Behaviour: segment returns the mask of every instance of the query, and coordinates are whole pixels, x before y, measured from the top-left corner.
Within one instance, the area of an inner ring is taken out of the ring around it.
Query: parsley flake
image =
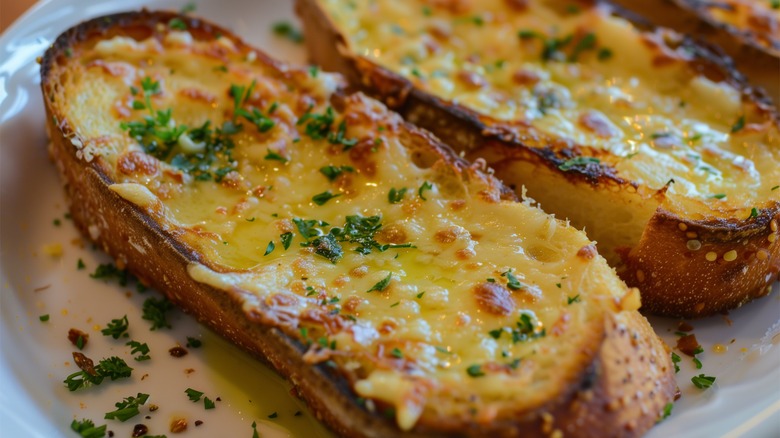
[[[381,292],[385,290],[389,285],[391,281],[392,277],[392,272],[390,272],[386,277],[378,282],[370,288],[367,292],[368,293],[375,291]]]
[[[106,413],[104,417],[106,419],[115,419],[123,422],[139,414],[139,406],[144,405],[149,398],[149,394],[139,393],[135,396],[125,397],[123,401],[115,403],[116,410]]]
[[[408,189],[404,187],[400,189],[391,188],[388,194],[388,200],[391,204],[395,204],[400,203],[403,199]]]
[[[285,163],[289,160],[278,153],[269,149],[268,148],[268,152],[264,158],[266,160],[272,160],[279,161],[283,163]]]
[[[347,172],[354,172],[354,168],[350,166],[343,166],[337,167],[332,165],[328,165],[321,168],[319,170],[329,181],[333,181],[339,177],[342,173]]]
[[[150,330],[154,331],[159,328],[171,328],[166,315],[174,306],[167,298],[163,297],[156,299],[153,296],[145,300],[142,307],[143,313],[142,318],[152,323]]]
[[[269,241],[265,251],[264,256],[266,256],[273,252],[274,248],[275,250],[275,245],[273,241]]]
[[[44,314],[39,316],[39,321],[44,322],[45,322],[49,321],[50,317],[50,315],[48,314]]]
[[[278,36],[285,38],[294,43],[299,44],[304,41],[304,37],[301,31],[294,26],[289,22],[285,21],[281,21],[273,24],[272,29],[273,33]]]
[[[124,360],[115,356],[103,359],[95,366],[93,366],[92,360],[80,353],[74,352],[73,355],[75,361],[81,370],[71,374],[63,381],[70,391],[75,391],[79,389],[101,384],[106,377],[113,381],[122,378],[126,378],[130,377],[133,368],[129,367]]]
[[[283,247],[286,251],[290,246],[293,238],[293,233],[291,232],[286,232],[282,234],[281,233],[280,237]]]
[[[130,340],[124,345],[131,346],[131,355],[139,354],[139,356],[135,356],[133,360],[139,361],[143,361],[151,359],[149,355],[150,349],[146,343],[141,343],[134,340]]]
[[[427,190],[431,190],[433,187],[433,185],[427,181],[424,181],[424,182],[418,190],[418,196],[424,201],[428,200],[423,196],[423,193]]]
[[[393,348],[390,353],[394,358],[399,358],[399,359],[404,357],[403,352],[398,348]]]
[[[699,389],[706,389],[712,386],[716,379],[715,377],[711,376],[707,376],[703,374],[700,374],[691,378],[692,383]]]
[[[188,397],[192,402],[196,402],[200,401],[200,400],[204,394],[203,392],[198,391],[191,388],[187,388],[185,391]]]
[[[681,357],[675,353],[673,351],[671,354],[671,359],[673,364],[675,368],[675,373],[677,373],[681,370],[678,364],[681,362]]]
[[[519,290],[525,287],[515,276],[512,272],[512,269],[510,269],[501,274],[502,277],[506,277],[508,281],[507,287],[512,290]]]
[[[475,364],[469,366],[466,370],[467,374],[471,377],[478,378],[476,377],[481,377],[485,375],[484,371],[481,369],[481,365]]]
[[[566,161],[557,167],[563,171],[568,171],[572,169],[577,167],[584,168],[592,164],[599,164],[600,162],[599,158],[579,156]]]
[[[202,341],[199,339],[192,337],[188,336],[187,335],[186,340],[187,338],[186,347],[191,348],[200,348],[202,345]]]
[[[78,433],[81,437],[86,438],[100,438],[105,436],[106,432],[107,425],[96,426],[92,420],[86,419],[80,420],[82,421],[73,420],[70,427],[74,432]]]
[[[181,19],[177,17],[172,19],[171,19],[168,24],[170,28],[178,30],[187,30],[187,26],[182,19]]]
[[[567,304],[570,305],[574,303],[578,303],[581,302],[581,299],[579,294],[575,295],[577,296],[571,297],[567,297]]]
[[[118,319],[113,319],[108,323],[106,328],[101,330],[101,333],[105,336],[110,336],[114,339],[118,339],[120,337],[127,337],[129,336],[127,332],[129,324],[126,314],[122,318]]]
[[[735,122],[731,128],[731,133],[735,133],[743,129],[745,125],[745,117],[744,115],[739,117],[737,121]]]
[[[320,193],[312,197],[312,201],[316,204],[320,206],[324,205],[326,203],[330,200],[337,197],[341,196],[341,194],[333,194],[329,191],[325,191],[327,192]]]
[[[753,218],[757,218],[758,216],[758,212],[757,208],[753,207],[751,210],[750,214],[748,218],[749,219]]]

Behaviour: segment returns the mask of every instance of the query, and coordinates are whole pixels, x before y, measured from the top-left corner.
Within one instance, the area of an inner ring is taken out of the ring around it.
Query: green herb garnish
[[[122,318],[118,319],[113,319],[108,323],[106,328],[101,330],[101,333],[105,336],[110,336],[114,338],[112,339],[117,339],[122,336],[127,337],[129,336],[127,332],[129,324],[126,314]]]
[[[272,29],[273,33],[278,36],[285,38],[297,44],[303,43],[304,37],[302,32],[290,23],[286,21],[281,21],[273,24]]]
[[[712,386],[716,379],[716,378],[711,376],[707,376],[703,374],[698,374],[700,375],[692,377],[691,381],[697,388],[702,389],[706,389]]]
[[[173,304],[165,297],[157,299],[151,297],[145,300],[143,304],[143,313],[142,318],[152,323],[150,330],[155,330],[159,328],[172,328],[167,319],[166,313],[174,308]]]
[[[391,188],[388,194],[388,201],[392,204],[396,204],[402,201],[408,189],[406,187],[399,189]]]
[[[124,398],[123,401],[115,403],[116,410],[106,413],[104,417],[106,419],[115,419],[123,422],[139,414],[139,406],[144,405],[149,398],[149,394],[139,393],[134,397],[132,396]]]
[[[566,161],[557,167],[563,171],[568,171],[573,168],[578,167],[586,167],[592,164],[599,164],[600,160],[597,158],[580,156]]]
[[[320,193],[312,197],[312,201],[316,204],[320,206],[324,205],[326,203],[330,200],[337,197],[341,196],[341,194],[333,194],[329,191],[325,191],[327,192]]]
[[[74,353],[74,358],[79,366],[82,370],[71,374],[63,381],[71,392],[79,389],[101,384],[106,377],[113,381],[122,378],[130,377],[133,368],[129,367],[125,361],[115,356],[103,359],[95,366],[92,365],[92,361],[79,353]]]
[[[375,291],[381,292],[385,290],[389,285],[391,281],[392,277],[392,272],[388,273],[387,277],[386,277],[378,282],[370,288],[367,292],[369,293]]]
[[[475,364],[469,366],[466,370],[467,374],[471,377],[478,378],[476,377],[481,377],[485,375],[481,368],[481,365]]]
[[[82,419],[81,421],[73,420],[70,426],[73,431],[77,433],[84,438],[101,438],[105,436],[106,432],[107,425],[96,427],[93,421],[88,419]]]
[[[139,354],[139,356],[135,356],[133,360],[140,361],[144,361],[150,359],[149,353],[150,349],[146,343],[141,343],[134,340],[132,340],[124,344],[131,347],[131,354],[134,355]]]

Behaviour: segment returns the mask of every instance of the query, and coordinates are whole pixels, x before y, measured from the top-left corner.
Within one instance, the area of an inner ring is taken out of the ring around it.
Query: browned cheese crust
[[[619,216],[635,216],[645,225],[636,232],[636,244],[630,248],[602,242],[604,234],[590,236],[599,242],[599,248],[629,286],[641,288],[643,312],[655,314],[691,318],[707,316],[738,307],[751,300],[769,293],[780,272],[780,204],[776,196],[760,201],[754,214],[736,199],[733,208],[703,207],[701,201],[691,199],[673,200],[665,195],[667,186],[655,192],[621,176],[613,165],[621,159],[603,149],[583,145],[539,131],[524,121],[501,121],[479,113],[466,106],[442,99],[418,88],[406,77],[352,51],[349,41],[317,0],[296,0],[296,11],[305,26],[307,49],[311,60],[327,70],[343,73],[353,87],[380,99],[411,122],[431,131],[457,151],[463,151],[467,159],[484,159],[499,178],[524,197],[523,189],[547,211],[569,219],[578,226],[589,224],[587,218],[576,217],[570,207],[587,201]],[[761,90],[750,86],[727,58],[687,37],[666,29],[654,28],[641,19],[623,12],[640,29],[651,29],[654,33],[643,33],[641,38],[646,46],[658,48],[657,62],[662,65],[664,55],[658,44],[659,38],[669,47],[682,48],[693,56],[687,61],[693,70],[713,81],[732,84],[756,113],[762,124],[776,130],[779,121],[777,110]],[[598,161],[562,171],[560,167],[570,159],[581,156],[594,157]],[[748,211],[742,218],[735,218],[735,211]],[[600,214],[599,207],[587,213]]]
[[[63,180],[74,223],[87,236],[143,282],[162,292],[175,304],[203,324],[268,364],[292,383],[317,417],[342,436],[354,437],[489,436],[546,436],[617,437],[639,436],[655,423],[666,404],[671,401],[675,388],[668,349],[655,335],[646,320],[634,310],[608,314],[595,344],[582,346],[583,368],[560,395],[535,410],[504,413],[497,418],[481,421],[472,417],[424,417],[410,431],[401,431],[393,421],[361,404],[351,385],[350,377],[324,364],[314,365],[303,358],[307,348],[288,327],[277,322],[272,313],[247,312],[239,293],[229,293],[193,280],[187,269],[193,262],[216,267],[208,258],[182,241],[177,233],[166,227],[161,211],[143,209],[121,197],[110,188],[115,170],[100,155],[87,162],[72,141],[77,128],[69,124],[69,114],[62,114],[60,100],[64,93],[61,75],[67,75],[71,53],[78,55],[80,48],[92,46],[97,41],[117,36],[129,36],[139,40],[154,35],[157,29],[174,18],[182,19],[195,40],[212,40],[217,34],[229,36],[244,55],[253,50],[227,30],[199,19],[169,13],[144,11],[102,17],[80,24],[61,35],[46,53],[41,63],[42,89],[46,104],[47,126],[51,139],[49,152]],[[513,199],[513,193],[492,177],[481,172],[456,156],[431,135],[409,125],[401,125],[402,135],[418,164],[444,166],[453,178],[472,179],[490,187],[495,198]],[[146,252],[139,252],[134,242],[145,242]],[[277,65],[257,52],[265,64]]]

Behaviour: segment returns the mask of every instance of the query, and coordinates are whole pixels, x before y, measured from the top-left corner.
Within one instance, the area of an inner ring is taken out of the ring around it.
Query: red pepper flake
[[[683,353],[687,355],[692,357],[696,354],[701,351],[701,347],[696,338],[694,334],[683,336],[677,340],[677,348]]]
[[[196,420],[194,423],[196,427],[202,425],[203,423],[204,422],[200,420]]]
[[[678,330],[684,332],[690,332],[694,330],[694,327],[690,324],[689,323],[684,321],[680,321],[678,324]]]
[[[142,424],[138,424],[133,427],[132,437],[137,438],[137,437],[141,437],[148,434],[148,428],[146,425]]]
[[[169,350],[169,354],[174,357],[179,358],[184,356],[188,354],[188,351],[184,348],[180,346],[177,346],[170,349]]]
[[[68,333],[68,338],[71,343],[82,351],[85,348],[88,342],[89,335],[83,331],[73,328],[71,328]]]
[[[72,355],[77,366],[83,371],[92,376],[97,376],[97,372],[94,368],[94,364],[92,360],[83,354],[79,352],[73,352]]]

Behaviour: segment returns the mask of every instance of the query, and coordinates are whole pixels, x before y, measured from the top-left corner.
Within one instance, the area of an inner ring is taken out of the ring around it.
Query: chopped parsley
[[[342,173],[347,172],[354,172],[354,168],[350,166],[341,166],[337,167],[332,165],[328,165],[321,168],[319,170],[329,181],[333,181],[339,177]]]
[[[280,239],[282,243],[284,249],[286,250],[290,247],[293,237],[293,233],[291,232],[286,232],[280,235]]]
[[[392,248],[412,248],[412,243],[400,244],[380,244],[374,238],[375,234],[382,228],[381,216],[372,216],[366,217],[358,215],[353,216],[347,216],[344,226],[340,228],[336,227],[331,228],[327,233],[317,227],[325,227],[330,225],[322,221],[297,219],[296,217],[293,221],[300,233],[307,241],[302,243],[301,246],[315,248],[315,253],[324,257],[335,263],[340,259],[343,254],[342,242],[357,244],[353,251],[366,255],[375,250],[382,252]]]
[[[519,290],[524,288],[525,286],[516,278],[511,269],[510,269],[501,274],[502,277],[506,277],[508,282],[507,283],[507,287],[512,290]]]
[[[475,364],[469,366],[466,370],[467,374],[471,377],[475,378],[484,376],[485,374],[481,367],[481,365]]]
[[[542,328],[542,325],[533,314],[523,312],[519,317],[515,328],[508,327],[492,330],[488,332],[493,339],[499,339],[504,332],[510,333],[512,338],[512,343],[524,342],[540,338],[546,336],[546,329]]]
[[[312,201],[316,204],[320,206],[324,205],[326,203],[330,200],[337,197],[341,196],[341,194],[332,194],[329,190],[322,193],[320,193],[312,197]]]
[[[751,207],[751,211],[749,216],[748,219],[755,218],[759,217],[758,216],[758,212],[757,208],[753,207],[752,209]]]
[[[404,357],[403,353],[400,349],[396,347],[397,348],[393,348],[390,353],[392,357],[396,358],[400,358],[399,359]]]
[[[185,391],[185,392],[190,400],[194,402],[199,402],[202,397],[204,393],[193,389],[188,387]]]
[[[264,253],[264,256],[266,256],[272,253],[275,248],[275,245],[273,241],[269,241],[269,242]]]
[[[95,366],[92,365],[92,361],[79,353],[74,353],[74,358],[81,369],[80,371],[71,374],[63,381],[71,392],[79,389],[101,384],[106,377],[113,381],[122,378],[126,378],[130,377],[133,368],[129,367],[124,360],[115,356],[103,359]],[[78,357],[83,359],[76,359]]]
[[[92,274],[89,276],[94,279],[117,279],[120,286],[126,286],[130,278],[130,274],[126,270],[122,270],[118,268],[112,263],[106,264],[100,264]]]
[[[697,369],[701,369],[703,366],[702,362],[697,358],[695,356],[693,359],[694,364],[696,368]]]
[[[192,337],[188,336],[187,335],[186,340],[187,338],[186,347],[191,348],[200,348],[202,345],[202,341],[199,339]]]
[[[425,291],[423,291],[416,295],[417,298],[419,299],[423,298],[423,297],[425,293]]]
[[[780,189],[780,185],[775,185],[777,186],[774,186],[769,190],[773,191],[778,189],[779,187]]]
[[[270,160],[279,161],[283,163],[285,163],[289,160],[278,153],[269,149],[268,150],[268,151],[264,158],[266,160]]]
[[[39,316],[39,321],[44,322],[45,322],[49,321],[50,317],[50,315],[48,314],[44,314]]]
[[[308,70],[311,77],[316,78],[318,75],[319,71],[319,67],[315,65],[311,65]]]
[[[673,408],[674,405],[671,401],[664,406],[661,418],[661,420],[665,419],[671,415]]]
[[[257,426],[255,420],[251,425],[251,426],[253,430],[252,438],[260,438],[260,436],[257,430]]]
[[[300,30],[293,25],[289,22],[285,21],[281,21],[273,24],[272,29],[273,33],[276,35],[287,39],[294,43],[298,44],[303,43],[304,37]]]
[[[84,438],[100,438],[105,436],[107,425],[96,426],[92,420],[86,419],[82,419],[81,421],[73,420],[70,426],[73,431],[77,433]]]
[[[115,419],[123,422],[139,414],[139,406],[144,405],[149,398],[149,394],[139,393],[135,396],[125,397],[123,401],[115,403],[116,410],[106,413],[104,417],[106,419]]]
[[[278,413],[276,412],[274,412],[266,416],[270,419],[274,419],[278,418]]]
[[[579,156],[568,160],[557,167],[563,171],[568,171],[573,168],[580,167],[586,167],[592,164],[599,164],[600,162],[599,158]]]
[[[388,194],[388,200],[391,204],[395,204],[400,203],[403,199],[408,189],[405,187],[400,189],[391,188]]]
[[[53,225],[59,227],[61,224],[61,220],[57,218],[56,217],[53,221]]]
[[[369,293],[375,291],[381,292],[385,290],[386,290],[390,283],[392,278],[392,272],[390,272],[386,277],[375,284],[366,292]]]
[[[731,133],[735,133],[743,129],[745,125],[745,119],[744,115],[738,118],[736,122],[732,125],[731,129]]]
[[[714,199],[712,198],[717,199],[719,200],[724,198],[728,195],[724,194],[712,194],[714,195],[710,195],[709,198]]]
[[[213,401],[207,397],[204,397],[204,409],[208,410],[213,409],[215,408],[215,404],[214,401]]]
[[[86,266],[81,258],[80,257],[77,261],[77,270],[82,270],[86,268]]]
[[[712,386],[716,379],[715,377],[711,376],[707,376],[703,374],[700,374],[691,378],[692,383],[699,389],[706,389]]]
[[[673,364],[675,368],[675,373],[678,373],[680,370],[679,364],[681,361],[681,357],[674,352],[672,352],[671,355],[671,359]]]
[[[570,305],[574,303],[578,303],[581,302],[581,299],[579,294],[575,295],[577,296],[571,297],[567,297],[567,304]]]
[[[593,33],[587,33],[580,39],[574,47],[573,51],[569,56],[567,60],[570,62],[575,62],[579,56],[583,51],[595,49],[596,45],[596,35]]]
[[[135,340],[131,340],[124,344],[131,347],[131,354],[134,355],[138,354],[139,355],[134,357],[134,360],[139,361],[143,361],[151,359],[149,355],[150,349],[146,343],[141,343]]]
[[[253,108],[251,112],[248,111],[242,108],[238,108],[235,113],[255,125],[260,133],[264,133],[268,131],[273,128],[275,124],[274,120],[263,114],[257,109]]]
[[[305,122],[305,134],[315,140],[327,139],[332,144],[339,144],[343,146],[343,150],[349,150],[357,143],[357,139],[346,139],[346,123],[343,119],[334,133],[331,129],[335,121],[335,115],[332,107],[328,106],[323,114],[318,114],[307,112],[298,120],[297,125],[303,125]]]
[[[159,328],[171,328],[166,315],[174,306],[167,298],[163,297],[158,299],[151,297],[145,300],[142,307],[143,313],[142,318],[152,323],[150,330],[155,330]]]
[[[431,190],[433,187],[433,185],[427,181],[424,181],[424,182],[418,190],[418,196],[424,201],[428,200],[424,197],[423,193],[427,190]]]
[[[176,17],[172,19],[171,19],[168,24],[171,29],[180,30],[187,30],[187,26],[182,19]]]
[[[608,48],[600,48],[597,53],[597,59],[600,61],[605,61],[611,58],[612,58],[613,54],[612,50]]]
[[[105,336],[110,336],[114,339],[118,339],[120,337],[127,337],[129,336],[127,332],[129,324],[126,314],[122,318],[118,319],[113,319],[108,323],[106,328],[101,330],[101,333]]]

